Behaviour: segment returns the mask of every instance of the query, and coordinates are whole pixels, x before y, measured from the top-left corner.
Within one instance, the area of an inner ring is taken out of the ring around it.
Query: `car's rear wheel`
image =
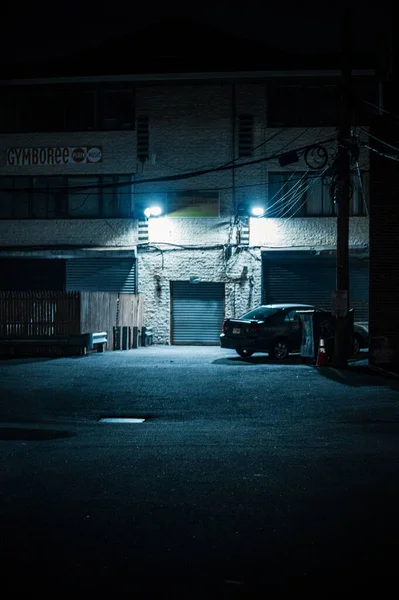
[[[244,349],[237,349],[236,351],[239,356],[245,358],[250,357],[252,356],[254,352],[250,350]]]
[[[269,355],[274,359],[283,360],[287,358],[289,354],[289,348],[287,340],[283,339],[278,339],[277,338],[270,349]]]

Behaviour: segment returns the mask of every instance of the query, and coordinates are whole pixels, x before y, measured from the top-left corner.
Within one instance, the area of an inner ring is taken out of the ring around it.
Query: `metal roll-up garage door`
[[[283,253],[265,252],[262,257],[263,263],[263,303],[295,302],[312,304],[328,310],[332,309],[332,292],[336,287],[336,261],[335,256],[302,256],[298,253]],[[369,262],[367,258],[350,257],[350,305],[354,310],[355,320],[368,320]]]
[[[197,283],[191,283],[187,281],[171,282],[172,310],[172,344],[202,344],[206,345],[219,344],[219,338],[224,318],[224,284],[203,282]]]
[[[136,293],[136,260],[129,258],[83,258],[81,259],[68,259],[66,262],[66,287],[67,291],[100,291],[109,292],[132,293]]]

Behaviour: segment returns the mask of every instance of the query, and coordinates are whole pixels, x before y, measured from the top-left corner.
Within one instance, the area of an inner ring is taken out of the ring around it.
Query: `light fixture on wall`
[[[253,205],[251,208],[250,212],[252,216],[259,217],[265,216],[264,215],[266,211],[264,206],[258,205]]]
[[[264,216],[266,212],[266,208],[262,201],[246,201],[239,204],[238,209],[238,216],[242,218],[246,218],[251,216],[256,217],[260,217]]]
[[[151,217],[157,217],[161,215],[162,213],[162,208],[158,205],[153,205],[148,207],[144,210],[144,214],[147,219]]]

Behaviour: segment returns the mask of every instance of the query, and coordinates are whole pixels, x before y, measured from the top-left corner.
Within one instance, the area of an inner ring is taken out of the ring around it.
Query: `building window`
[[[238,145],[238,153],[239,157],[251,157],[253,152],[253,131],[254,119],[253,115],[240,115],[239,118]]]
[[[102,176],[103,189],[102,187],[102,216],[107,218],[120,217],[132,217],[132,197],[131,180],[130,176],[111,176]]]
[[[101,216],[100,199],[101,192],[99,187],[100,185],[100,177],[96,176],[92,177],[88,176],[78,176],[74,177],[68,177],[67,183],[68,191],[68,216],[74,218],[95,218]]]
[[[0,178],[0,218],[11,219],[20,218],[24,219],[29,218],[30,214],[29,196],[25,192],[27,186],[29,186],[29,177],[17,177],[15,178]]]
[[[132,130],[133,128],[134,113],[133,108],[134,103],[133,92],[131,89],[119,89],[105,90],[107,89],[101,91],[101,121],[100,128],[106,130]]]
[[[0,219],[47,219],[102,218],[132,218],[132,206],[131,175],[111,175],[110,176],[30,177],[6,177],[0,178]]]
[[[299,126],[336,126],[338,121],[338,85],[326,83],[322,85],[290,83],[273,83],[268,86],[267,119],[268,127]]]
[[[177,218],[219,217],[219,196],[218,192],[179,192],[177,193],[167,193],[167,200],[166,213],[168,217]]]
[[[0,132],[18,133],[29,132],[58,132],[108,130],[134,130],[134,88],[104,88],[88,89],[79,85],[67,87],[57,86],[48,87],[44,86],[2,89],[0,96]]]
[[[134,203],[135,211],[135,217],[140,220],[144,219],[144,210],[152,205],[159,205],[162,211],[162,215],[171,218],[212,218],[219,217],[219,192],[185,191],[182,192],[152,194],[142,194],[139,192],[135,197]]]
[[[335,216],[337,212],[335,203],[331,193],[330,185],[325,185],[321,176],[316,172],[269,172],[268,179],[268,199],[266,216],[271,218]],[[350,208],[350,216],[363,216],[367,214],[367,174],[361,172],[359,180],[358,173],[352,173]]]
[[[94,131],[97,127],[97,92],[93,90],[79,89],[70,89],[65,94],[65,130],[70,131]]]

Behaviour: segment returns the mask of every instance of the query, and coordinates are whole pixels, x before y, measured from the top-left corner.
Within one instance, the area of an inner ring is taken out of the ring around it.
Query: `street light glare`
[[[151,207],[151,215],[154,216],[160,216],[162,212],[162,210],[160,206],[155,206]]]
[[[144,211],[144,214],[148,220],[151,216],[160,216],[162,212],[162,210],[160,206],[149,206],[151,207],[147,207]]]
[[[259,206],[254,206],[251,210],[252,215],[255,216],[261,216],[264,214],[265,210],[263,207]]]

